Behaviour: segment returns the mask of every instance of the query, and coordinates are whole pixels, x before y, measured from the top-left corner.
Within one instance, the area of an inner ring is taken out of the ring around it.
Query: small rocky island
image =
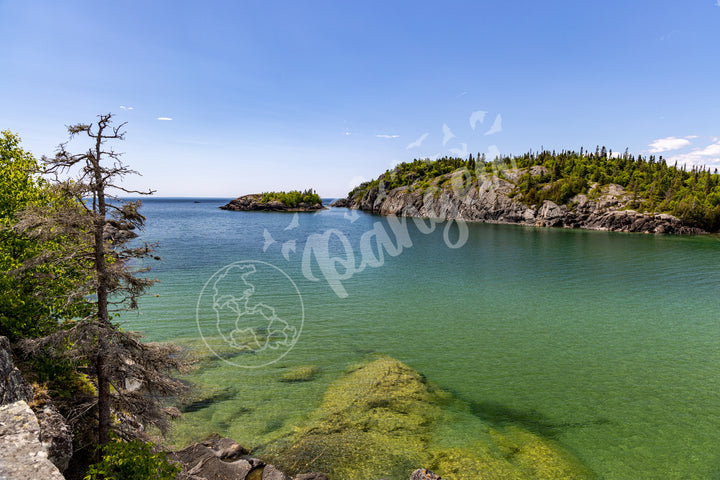
[[[264,192],[260,194],[251,194],[238,197],[219,209],[235,211],[274,211],[297,212],[310,212],[325,209],[319,196],[314,190],[310,189],[304,191],[294,190],[287,192],[283,191],[279,192]]]

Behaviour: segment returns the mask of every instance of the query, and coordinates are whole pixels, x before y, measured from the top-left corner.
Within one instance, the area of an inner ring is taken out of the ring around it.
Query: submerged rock
[[[434,473],[425,469],[418,469],[413,472],[409,480],[442,480],[442,478]]]
[[[313,365],[305,365],[288,369],[288,370],[281,375],[280,380],[282,382],[290,382],[288,383],[310,381],[314,379],[321,371],[320,367]]]
[[[341,479],[415,478],[428,480],[442,477],[455,480],[475,480],[484,478],[523,479],[592,478],[591,474],[574,458],[554,443],[519,427],[499,427],[475,419],[476,436],[460,445],[441,444],[433,432],[451,421],[446,415],[446,407],[451,404],[456,408],[464,407],[449,394],[427,384],[421,375],[406,365],[390,357],[383,356],[371,362],[354,367],[328,389],[319,408],[313,413],[307,423],[288,437],[278,440],[267,448],[263,456],[288,472],[316,470],[327,472],[330,478]],[[416,473],[419,465],[427,466],[432,472]]]

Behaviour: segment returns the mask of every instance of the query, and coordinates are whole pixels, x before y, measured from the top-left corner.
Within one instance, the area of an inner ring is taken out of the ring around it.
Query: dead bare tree
[[[164,430],[170,423],[162,407],[162,398],[177,395],[186,389],[184,384],[169,375],[171,371],[185,371],[190,365],[180,348],[172,345],[146,344],[139,341],[138,335],[124,331],[112,322],[110,316],[114,311],[137,308],[137,299],[156,281],[141,276],[148,268],[130,266],[153,255],[154,245],[142,244],[130,247],[128,232],[142,227],[145,219],[138,211],[141,202],[126,202],[118,198],[118,194],[149,194],[153,192],[126,189],[118,183],[126,175],[137,174],[121,161],[121,155],[106,144],[110,141],[124,140],[124,123],[114,127],[111,114],[104,114],[94,123],[68,126],[69,138],[83,137],[90,140],[90,147],[84,153],[72,154],[66,149],[67,143],[61,144],[54,158],[43,158],[46,167],[44,173],[54,175],[56,185],[77,200],[73,205],[56,209],[51,213],[37,209],[25,211],[16,228],[30,235],[64,237],[66,248],[56,252],[45,252],[44,257],[34,261],[72,262],[91,271],[85,291],[71,292],[72,295],[93,296],[94,309],[91,314],[75,323],[72,327],[43,338],[23,341],[22,349],[31,354],[54,349],[65,357],[86,365],[96,384],[97,439],[100,444],[106,444],[112,429],[125,438],[140,437],[142,427],[134,428],[130,422],[112,424],[111,411],[120,416],[127,414],[138,421],[154,425]],[[85,409],[78,409],[78,417],[91,410],[92,405]],[[61,179],[72,174],[72,179]]]

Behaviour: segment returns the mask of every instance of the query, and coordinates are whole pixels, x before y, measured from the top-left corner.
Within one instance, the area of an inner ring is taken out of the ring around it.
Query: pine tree
[[[137,300],[154,281],[140,276],[147,268],[132,269],[129,263],[153,256],[153,245],[128,246],[129,231],[143,226],[144,218],[138,211],[141,202],[122,202],[115,193],[151,194],[124,188],[118,182],[126,175],[136,173],[123,164],[120,154],[107,147],[107,141],[124,140],[124,123],[113,127],[111,114],[100,115],[96,124],[79,124],[68,127],[71,140],[79,136],[88,138],[92,144],[84,153],[71,154],[62,143],[54,158],[44,158],[46,165],[45,173],[55,175],[57,179],[69,172],[78,172],[76,179],[57,180],[58,186],[77,199],[76,207],[50,212],[40,209],[30,209],[24,212],[17,228],[37,237],[54,236],[60,239],[72,239],[75,247],[71,257],[84,259],[92,279],[86,286],[85,295],[94,297],[94,307],[89,315],[77,321],[74,327],[35,341],[26,341],[22,348],[28,353],[51,352],[89,365],[96,384],[97,442],[107,444],[112,428],[127,439],[143,434],[126,425],[112,425],[111,411],[130,413],[143,422],[165,429],[169,421],[161,405],[162,397],[177,394],[185,389],[182,383],[167,376],[169,369],[185,370],[188,366],[178,347],[171,345],[142,344],[138,335],[124,331],[111,322],[111,314],[115,311],[137,307]],[[44,261],[62,263],[67,259],[54,257],[51,252],[46,252]]]

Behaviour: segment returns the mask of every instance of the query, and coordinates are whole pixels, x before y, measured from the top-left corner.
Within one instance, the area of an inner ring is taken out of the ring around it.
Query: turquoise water
[[[467,242],[460,248],[449,248],[443,238],[443,223],[431,233],[423,233],[408,221],[409,245],[398,255],[353,274],[341,282],[348,295],[341,299],[325,280],[311,281],[302,275],[302,256],[307,236],[334,229],[340,232],[329,241],[331,254],[341,257],[341,236],[359,257],[361,236],[377,223],[391,233],[385,218],[339,209],[300,215],[295,229],[292,214],[221,211],[222,199],[150,199],[142,208],[149,221],[141,239],[160,242],[162,261],[154,263],[152,275],[162,280],[141,302],[140,311],[121,316],[131,329],[143,331],[150,340],[176,340],[193,347],[203,362],[191,377],[203,395],[214,401],[195,404],[176,427],[176,442],[183,443],[215,430],[262,451],[262,443],[289,430],[316,408],[327,385],[351,364],[374,352],[388,353],[471,405],[474,415],[494,425],[517,425],[562,444],[602,479],[663,478],[720,478],[720,241],[715,237],[677,237],[529,228],[505,225],[469,225]],[[305,310],[301,332],[292,312],[296,301],[285,277],[258,271],[255,293],[297,327],[297,341],[284,357],[261,368],[242,368],[248,357],[228,356],[230,364],[210,354],[198,331],[197,313],[209,345],[225,355],[219,333],[211,339],[212,309],[208,307],[206,283],[220,268],[237,261],[264,261],[281,269],[295,282]],[[444,429],[448,444],[461,443],[473,435],[471,423],[460,420]],[[300,366],[315,366],[320,373],[313,381],[296,383],[279,381],[290,369]],[[268,234],[274,241],[264,251]],[[449,238],[458,238],[453,226]]]

